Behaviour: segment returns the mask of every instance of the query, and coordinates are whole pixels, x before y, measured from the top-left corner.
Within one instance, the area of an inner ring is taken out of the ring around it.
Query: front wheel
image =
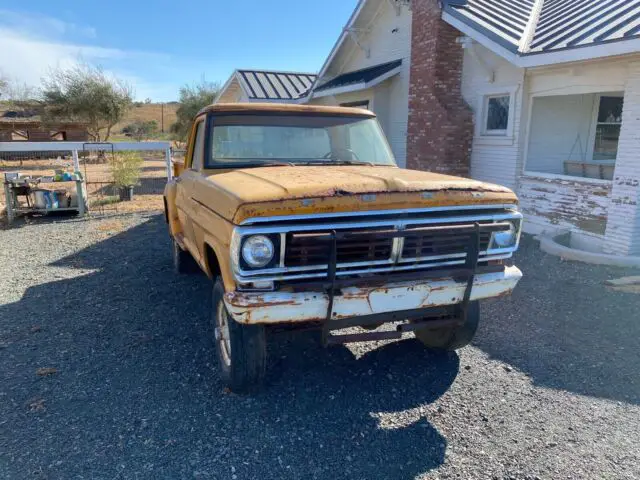
[[[441,350],[450,351],[457,350],[466,346],[473,340],[479,324],[480,312],[479,301],[469,302],[465,321],[462,325],[454,327],[438,328],[425,328],[414,332],[415,336],[428,348],[436,350]]]
[[[214,329],[216,352],[223,382],[232,391],[238,393],[246,393],[258,389],[264,381],[266,370],[266,333],[263,325],[247,325],[241,324],[232,319],[228,312],[224,303],[224,288],[219,277],[214,283],[211,322]]]

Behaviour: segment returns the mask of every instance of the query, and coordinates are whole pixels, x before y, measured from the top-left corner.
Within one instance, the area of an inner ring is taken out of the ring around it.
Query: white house
[[[471,177],[507,185],[516,189],[527,218],[528,230],[532,232],[570,230],[575,240],[587,249],[621,255],[640,254],[640,103],[640,1],[540,0],[511,0],[507,3],[484,0],[446,1],[441,18],[462,34],[458,40],[464,50],[461,86],[462,94],[474,113],[474,128],[470,164]]]
[[[305,101],[311,103],[362,107],[375,111],[388,138],[399,166],[406,166],[406,155],[411,42],[411,14],[408,1],[396,0],[361,1],[350,18],[320,71],[316,84]]]
[[[401,166],[460,174],[513,187],[520,197],[529,233],[571,231],[573,240],[583,248],[621,255],[640,255],[640,17],[640,0],[441,0],[361,0],[325,63],[307,101],[324,103],[368,106],[378,114]]]

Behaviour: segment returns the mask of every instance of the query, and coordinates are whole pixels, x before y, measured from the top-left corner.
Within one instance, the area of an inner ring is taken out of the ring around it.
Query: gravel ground
[[[204,276],[179,277],[172,273],[168,239],[161,215],[132,215],[90,220],[39,221],[0,231],[0,426],[0,479],[157,479],[384,478],[611,479],[640,478],[640,325],[638,311],[640,296],[606,290],[602,281],[634,272],[565,262],[539,252],[533,240],[526,239],[516,261],[526,275],[512,297],[483,304],[483,323],[474,346],[450,355],[430,355],[414,340],[321,349],[315,335],[280,334],[270,342],[270,375],[267,389],[251,398],[224,393],[213,358],[207,314],[211,286]]]

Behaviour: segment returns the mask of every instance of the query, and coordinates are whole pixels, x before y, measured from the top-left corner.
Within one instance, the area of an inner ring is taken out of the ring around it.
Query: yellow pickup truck
[[[184,164],[174,164],[174,175],[165,188],[165,213],[173,243],[173,260],[177,273],[203,270],[213,282],[211,318],[219,364],[225,384],[235,392],[251,391],[264,380],[266,361],[266,331],[269,327],[320,328],[324,345],[399,338],[410,331],[428,348],[446,350],[462,348],[472,340],[479,322],[479,300],[509,294],[521,278],[521,271],[507,262],[518,247],[522,223],[517,197],[508,188],[467,179],[399,168],[373,112],[352,108],[273,104],[217,104],[204,108],[194,120]]]

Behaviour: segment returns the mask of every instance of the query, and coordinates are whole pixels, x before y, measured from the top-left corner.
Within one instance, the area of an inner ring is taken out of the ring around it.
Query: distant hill
[[[142,103],[132,107],[123,121],[116,124],[112,132],[119,134],[124,127],[138,120],[143,121],[150,121],[155,120],[158,125],[158,132],[162,127],[162,116],[163,108],[162,104],[153,103],[147,104]],[[176,120],[176,111],[179,106],[177,102],[164,103],[164,131],[168,132],[170,127]]]
[[[158,103],[138,103],[133,106],[125,118],[112,129],[112,134],[116,137],[120,136],[123,128],[137,120],[144,121],[148,121],[155,120],[158,125],[158,133],[162,132],[162,120],[164,111],[164,132],[168,133],[172,124],[176,122],[176,111],[179,106],[178,102],[170,102],[163,105]],[[28,120],[39,121],[40,117],[36,109],[31,108],[26,111],[16,108],[9,103],[0,101],[0,122],[13,122],[21,120]]]

